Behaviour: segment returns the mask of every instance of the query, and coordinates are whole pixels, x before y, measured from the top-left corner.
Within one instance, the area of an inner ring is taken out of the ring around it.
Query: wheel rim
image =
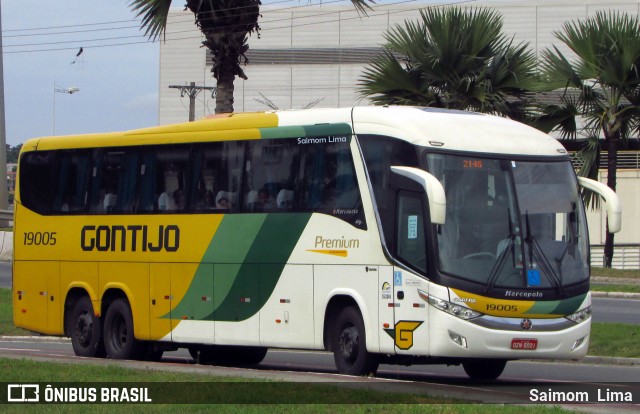
[[[93,321],[91,315],[87,312],[83,312],[78,318],[76,322],[76,338],[79,344],[84,347],[88,346],[90,342],[92,337]]]
[[[114,318],[112,322],[112,335],[111,342],[113,347],[116,351],[120,351],[126,346],[127,340],[128,331],[125,320],[122,315],[117,314]]]
[[[359,337],[357,328],[353,326],[348,326],[343,329],[340,335],[339,341],[340,353],[344,361],[350,364],[352,364],[357,360],[358,356],[359,347],[359,343],[358,339]]]

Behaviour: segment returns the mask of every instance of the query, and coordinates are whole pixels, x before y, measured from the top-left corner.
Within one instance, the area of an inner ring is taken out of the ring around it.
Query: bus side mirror
[[[426,192],[428,200],[429,211],[432,223],[442,225],[445,223],[446,209],[446,198],[444,188],[437,178],[425,171],[417,168],[397,166],[391,166],[392,172],[408,178],[418,183]]]
[[[606,204],[608,227],[608,231],[611,233],[615,233],[621,231],[621,204],[618,196],[614,191],[604,184],[594,180],[583,177],[578,177],[578,182],[582,187],[593,191],[602,197]]]

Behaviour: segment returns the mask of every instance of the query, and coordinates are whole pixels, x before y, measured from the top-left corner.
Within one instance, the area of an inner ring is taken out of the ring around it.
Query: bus
[[[384,106],[226,114],[191,122],[115,133],[35,138],[25,142],[21,150],[15,206],[13,276],[14,319],[16,326],[44,334],[70,337],[77,356],[159,360],[164,352],[185,348],[202,364],[258,364],[270,348],[331,351],[340,374],[373,375],[380,364],[460,364],[472,379],[497,379],[508,361],[520,359],[579,359],[587,353],[591,320],[589,241],[581,190],[594,191],[605,200],[609,231],[619,231],[621,207],[616,194],[601,183],[576,176],[567,151],[552,137],[511,120],[483,114],[429,108]]]

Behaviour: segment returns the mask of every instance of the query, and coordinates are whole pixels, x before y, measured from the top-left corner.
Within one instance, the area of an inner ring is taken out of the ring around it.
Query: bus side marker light
[[[413,305],[414,308],[424,308],[425,306],[425,304],[415,303]]]
[[[384,329],[388,329],[390,326],[390,324],[388,323],[384,323],[383,326]]]
[[[290,303],[290,299],[280,299],[280,303],[282,304],[286,304]]]
[[[182,317],[183,320],[187,320],[188,318],[188,316],[184,315]]]
[[[452,341],[458,345],[465,348],[468,348],[466,338],[454,332],[449,330],[449,335]]]
[[[27,311],[27,309],[26,308],[22,308],[22,313],[26,313]]]
[[[400,304],[398,303],[388,303],[388,307],[400,307]]]
[[[250,303],[251,299],[250,301],[250,298],[240,298],[240,302],[243,303]]]

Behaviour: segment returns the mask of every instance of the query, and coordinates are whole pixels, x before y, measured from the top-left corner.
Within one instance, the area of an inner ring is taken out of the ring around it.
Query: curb
[[[591,291],[591,297],[607,298],[628,299],[636,299],[636,300],[640,299],[640,293],[613,292],[609,292]]]

